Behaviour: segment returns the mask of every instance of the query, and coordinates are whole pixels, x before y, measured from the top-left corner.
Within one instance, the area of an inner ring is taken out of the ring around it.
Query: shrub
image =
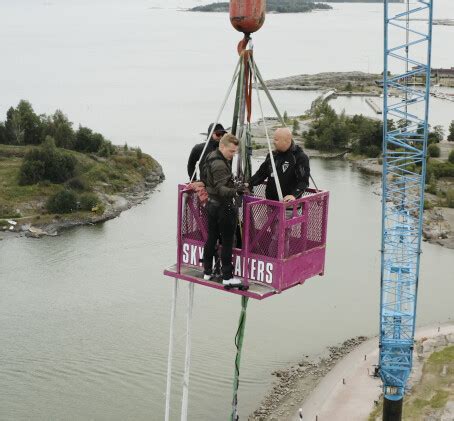
[[[79,198],[79,207],[81,210],[88,211],[92,211],[92,209],[96,207],[99,202],[99,200],[96,194],[92,193],[84,193],[86,194],[82,194]]]
[[[71,189],[79,191],[84,191],[89,189],[88,185],[86,181],[79,177],[76,177],[72,178],[66,182],[66,188]]]
[[[40,147],[34,148],[27,152],[19,173],[19,184],[24,185],[34,184],[42,180],[48,180],[54,183],[62,183],[74,176],[77,161],[73,156],[59,150],[55,147],[55,143],[51,137],[47,137],[45,143]]]
[[[432,175],[437,179],[445,177],[454,177],[454,164],[453,164],[449,162],[429,162],[427,169],[427,176],[432,176]]]
[[[454,189],[449,189],[446,194],[446,198],[447,206],[450,208],[454,208]]]
[[[27,160],[23,162],[23,163],[20,169],[19,178],[19,184],[24,185],[31,184],[35,184],[44,179],[45,175],[45,165],[43,161],[33,160]]]
[[[426,187],[425,191],[428,193],[436,195],[438,193],[437,184],[436,180],[434,176],[431,176],[429,179],[429,183]]]
[[[450,163],[454,164],[454,150],[452,150],[449,155],[448,160]]]
[[[433,157],[436,158],[440,157],[440,149],[438,145],[434,144],[430,144],[427,149],[428,155],[429,157]]]
[[[425,199],[424,200],[424,210],[429,210],[433,208],[434,206],[429,200]]]
[[[137,159],[140,159],[138,160],[142,159],[143,155],[142,151],[140,147],[139,146],[136,150],[136,153]]]
[[[49,212],[56,213],[71,213],[77,209],[77,198],[74,192],[67,190],[63,190],[50,197],[48,201],[46,206]]]
[[[109,157],[115,153],[115,148],[110,141],[105,141],[101,147],[97,155],[108,158]]]
[[[374,158],[379,156],[381,152],[381,150],[378,146],[374,145],[372,145],[367,148],[366,149],[366,154],[369,158],[370,157]]]

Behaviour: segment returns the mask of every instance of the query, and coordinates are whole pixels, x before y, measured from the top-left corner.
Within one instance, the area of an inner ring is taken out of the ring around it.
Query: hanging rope
[[[239,421],[238,406],[238,394],[239,382],[240,368],[241,354],[244,336],[245,327],[246,321],[246,313],[248,301],[248,297],[242,296],[241,301],[241,310],[237,332],[235,338],[235,343],[237,350],[235,361],[235,368],[233,388],[232,412],[231,417],[231,421]]]
[[[165,411],[165,421],[170,421],[170,407],[171,385],[172,366],[173,354],[174,330],[176,310],[177,297],[178,293],[178,280],[176,277],[175,279],[173,291],[173,299],[172,304],[170,325],[169,346],[167,376],[166,400]]]
[[[200,162],[206,151],[209,142],[214,132],[216,126],[219,122],[219,120],[224,109],[233,87],[237,78],[239,74],[239,68],[242,58],[240,58],[236,66],[232,80],[220,109],[217,116],[212,128],[209,134],[205,145],[198,161],[197,162],[196,167],[190,180],[191,184],[200,168]]]
[[[257,75],[257,69],[254,63],[251,67],[254,71],[253,72],[254,78],[257,97],[262,119],[264,126],[268,147],[273,172],[274,176],[274,181],[276,185],[277,193],[278,193],[279,201],[283,202],[283,196],[281,187],[279,179],[277,172],[273,153],[266,123],[265,119],[262,105],[258,86]]]
[[[184,372],[183,381],[183,389],[182,402],[181,417],[181,421],[187,421],[188,413],[189,387],[189,379],[191,360],[191,347],[192,331],[191,333],[192,318],[194,295],[194,283],[190,282],[188,286],[188,302],[187,321],[186,344],[185,368]]]

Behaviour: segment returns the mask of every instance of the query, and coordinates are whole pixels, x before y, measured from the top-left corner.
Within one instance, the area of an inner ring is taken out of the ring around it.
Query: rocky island
[[[28,236],[56,235],[62,229],[74,226],[98,223],[116,217],[124,210],[144,200],[164,178],[162,168],[157,161],[137,148],[114,145],[100,134],[81,126],[75,131],[73,125],[61,111],[56,111],[52,116],[37,115],[28,101],[21,101],[16,108],[11,107],[8,111],[5,122],[0,122],[0,232],[23,233]]]
[[[306,13],[315,10],[323,10],[332,9],[332,7],[323,3],[316,3],[306,0],[267,0],[267,12],[282,13]],[[194,7],[188,10],[195,12],[229,12],[229,2],[217,2],[206,5]]]

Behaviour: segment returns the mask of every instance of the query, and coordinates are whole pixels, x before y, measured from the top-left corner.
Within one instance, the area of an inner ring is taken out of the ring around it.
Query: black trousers
[[[222,268],[222,273],[223,279],[229,279],[233,276],[232,253],[235,229],[237,224],[237,214],[236,207],[232,204],[215,204],[209,201],[207,205],[208,221],[208,238],[205,244],[203,260],[204,264],[204,273],[211,274],[213,269],[213,258],[215,254],[216,245],[219,239],[222,241],[222,250],[221,254]]]

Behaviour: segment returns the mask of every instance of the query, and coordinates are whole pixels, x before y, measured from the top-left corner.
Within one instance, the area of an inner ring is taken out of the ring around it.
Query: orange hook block
[[[262,26],[265,20],[266,6],[266,0],[230,0],[230,20],[233,27],[237,30],[246,34],[250,34],[259,30]]]

